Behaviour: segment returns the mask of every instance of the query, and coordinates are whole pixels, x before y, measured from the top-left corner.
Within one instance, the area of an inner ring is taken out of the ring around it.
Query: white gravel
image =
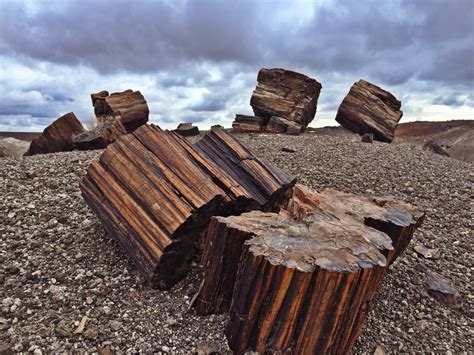
[[[29,351],[34,353],[57,351],[170,351],[190,352],[199,349],[227,350],[224,334],[225,316],[198,317],[192,311],[187,311],[190,297],[198,285],[199,268],[194,266],[189,276],[168,292],[150,289],[113,240],[106,236],[98,220],[83,201],[77,186],[89,163],[100,155],[101,151],[60,153],[22,158],[0,158],[0,275],[1,287],[0,351]],[[416,204],[426,210],[427,216],[423,225],[415,234],[413,242],[387,275],[368,317],[365,328],[357,345],[356,352],[372,352],[379,343],[389,352],[468,352],[473,350],[472,241],[472,205],[474,172],[471,165],[411,148],[407,145],[363,144],[350,138],[306,134],[296,137],[277,135],[238,135],[241,139],[259,153],[299,177],[299,182],[319,190],[330,187],[357,193],[388,194]],[[423,282],[424,269],[431,269],[451,279],[465,299],[460,309],[449,309],[439,304],[426,293]],[[442,249],[441,260],[427,260],[414,254],[413,246],[417,243]],[[73,333],[84,316],[88,317],[81,334]],[[281,152],[281,147],[293,147],[296,153]]]

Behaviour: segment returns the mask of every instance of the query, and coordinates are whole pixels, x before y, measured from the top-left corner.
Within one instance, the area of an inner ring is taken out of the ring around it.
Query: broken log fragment
[[[199,134],[199,128],[191,123],[180,123],[175,131],[179,134],[185,137],[194,136],[200,135]]]
[[[91,94],[92,103],[94,107],[94,111],[97,118],[98,122],[103,122],[112,119],[120,119],[127,132],[130,133],[142,125],[147,123],[149,114],[147,103],[140,91],[133,91],[129,89],[123,92],[113,93],[109,95],[107,91],[103,91]]]
[[[98,161],[92,163],[80,185],[85,201],[97,215],[108,232],[128,254],[151,283],[163,289],[171,287],[185,275],[197,241],[213,215],[224,213],[239,213],[248,209],[261,209],[276,210],[287,196],[295,181],[275,166],[257,157],[234,138],[221,129],[214,129],[206,135],[194,146],[175,132],[163,131],[157,126],[144,125],[132,133],[121,137],[107,148]]]
[[[205,269],[204,280],[194,306],[199,315],[230,310],[230,318],[226,331],[230,348],[235,352],[240,353],[251,350],[256,352],[339,353],[350,351],[363,325],[368,305],[373,298],[389,264],[402,250],[395,249],[405,247],[416,225],[420,224],[423,215],[414,208],[394,200],[369,198],[330,190],[317,194],[301,186],[297,186],[291,199],[284,210],[277,213],[254,211],[237,216],[213,218],[206,233],[203,260]],[[365,222],[381,225],[389,234],[368,226]],[[382,223],[392,225],[392,229],[385,227]]]
[[[28,150],[25,154],[25,156],[29,156],[37,154],[42,154],[66,151],[70,151],[74,149],[74,143],[73,141],[75,136],[85,131],[85,129],[72,111],[60,117],[44,129],[43,133],[32,141]]]
[[[120,119],[118,118],[110,120],[100,123],[93,129],[79,134],[74,137],[74,144],[76,148],[80,150],[84,150],[105,149],[108,145],[112,143],[116,140],[121,136],[127,133]]]

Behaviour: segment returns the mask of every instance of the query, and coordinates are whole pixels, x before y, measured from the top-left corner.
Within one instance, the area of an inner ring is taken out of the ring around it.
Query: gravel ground
[[[168,292],[150,289],[121,250],[106,234],[95,216],[84,203],[77,185],[91,160],[96,159],[101,151],[60,153],[23,158],[0,158],[0,270],[2,311],[0,321],[0,351],[29,351],[37,353],[56,351],[100,351],[105,354],[115,350],[128,351],[169,351],[188,352],[207,349],[225,351],[227,347],[223,332],[226,316],[197,317],[192,310],[188,311],[189,301],[198,283],[199,268],[194,264],[189,276]],[[472,191],[474,176],[472,165],[412,148],[408,145],[368,144],[352,141],[350,137],[334,137],[311,134],[296,137],[275,135],[239,135],[240,139],[262,155],[299,177],[299,181],[317,190],[331,187],[345,191],[394,196],[416,204],[426,210],[427,218],[404,255],[400,257],[386,276],[355,349],[357,353],[373,352],[378,343],[389,352],[471,352],[473,348],[472,224]],[[451,279],[464,297],[462,307],[453,311],[437,303],[424,291],[424,269],[431,269]],[[413,247],[417,243],[442,249],[442,259],[427,260],[414,254]],[[83,332],[77,335],[75,331],[84,315],[87,319]],[[281,152],[281,147],[293,147],[296,153]]]

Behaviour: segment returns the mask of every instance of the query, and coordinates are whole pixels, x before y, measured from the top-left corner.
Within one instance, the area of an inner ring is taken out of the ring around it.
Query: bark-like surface
[[[100,123],[93,129],[89,131],[84,132],[75,136],[74,140],[74,144],[77,149],[81,150],[85,150],[104,149],[110,144],[117,140],[122,135],[126,134],[126,131],[120,119],[116,118],[117,119],[110,120]]]
[[[302,128],[301,126],[293,122],[281,117],[276,116],[272,116],[269,121],[265,128],[265,132],[270,133],[285,133],[293,135],[297,135],[301,132]]]
[[[94,107],[94,111],[99,123],[110,119],[111,117],[120,119],[128,134],[139,127],[147,123],[149,115],[149,109],[146,101],[140,91],[133,91],[129,89],[123,92],[113,93],[109,95],[107,91],[103,91],[91,94],[92,103]]]
[[[108,233],[114,237],[143,273],[146,279],[161,288],[169,288],[185,275],[197,241],[213,215],[224,213],[238,213],[252,209],[275,210],[285,200],[295,181],[274,165],[258,158],[234,138],[221,129],[214,129],[206,135],[194,146],[175,132],[163,131],[155,126],[144,125],[132,133],[121,137],[107,148],[98,161],[92,163],[81,185],[81,190],[86,201],[102,222]]]
[[[28,150],[25,155],[29,156],[37,154],[42,154],[74,150],[74,137],[79,134],[85,131],[85,129],[81,123],[72,112],[71,112],[60,117],[47,127],[46,127],[41,135],[32,141]]]
[[[423,214],[411,206],[395,200],[370,197],[363,197],[331,190],[318,194],[298,185],[286,208],[278,213],[250,212],[240,216],[214,217],[207,232],[203,257],[205,272],[203,283],[195,305],[198,315],[230,310],[230,320],[227,327],[227,334],[230,348],[235,352],[256,351],[293,351],[297,353],[338,353],[350,351],[362,328],[368,306],[376,293],[386,269],[404,249],[410,240],[414,230],[422,222]]]
[[[401,110],[401,102],[394,97],[391,93],[362,79],[352,85],[349,92],[343,100],[338,110],[336,117],[336,121],[346,128],[355,133],[363,134],[368,133],[373,133],[375,139],[384,142],[392,142],[394,138],[396,128],[403,114]]]
[[[191,136],[195,136],[200,134],[199,129],[197,126],[193,126],[192,123],[180,123],[175,131],[182,136],[186,136],[184,137]]]
[[[261,117],[254,116],[250,116],[237,114],[232,125],[233,132],[238,133],[242,133],[263,132],[267,123],[269,119]]]
[[[270,119],[273,116],[277,116],[282,117],[299,125],[305,127],[312,121],[316,112],[317,102],[322,85],[314,79],[299,73],[279,68],[271,69],[264,68],[259,71],[257,79],[258,83],[252,95],[250,103],[256,116],[262,117]]]

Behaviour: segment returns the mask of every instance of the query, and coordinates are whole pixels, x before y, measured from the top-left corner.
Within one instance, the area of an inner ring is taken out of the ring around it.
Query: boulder
[[[199,129],[197,126],[193,126],[192,123],[180,123],[175,131],[176,132],[182,136],[195,136],[200,134]]]
[[[126,133],[125,127],[123,125],[120,119],[116,118],[118,119],[113,120],[109,120],[98,124],[94,129],[81,133],[74,138],[74,143],[76,148],[80,150],[87,150],[104,149],[110,144]]]
[[[232,124],[232,128],[234,133],[243,133],[258,132],[262,132],[265,130],[265,126],[268,122],[268,118],[259,117],[255,116],[249,116],[245,115],[237,114]]]
[[[258,83],[252,95],[250,103],[256,116],[269,119],[273,116],[279,116],[295,123],[300,126],[305,127],[312,121],[316,112],[317,102],[322,86],[318,81],[305,75],[295,72],[279,68],[271,69],[262,68],[259,72],[257,79]]]
[[[44,129],[43,133],[32,141],[28,150],[25,154],[27,156],[65,151],[69,151],[74,149],[74,137],[77,135],[86,131],[82,124],[72,112],[70,112],[62,116],[56,120],[50,125]]]
[[[400,109],[401,103],[390,92],[386,91],[379,87],[361,79],[353,85],[339,107],[336,117],[336,121],[344,127],[352,132],[361,134],[370,133],[374,134],[374,139],[384,142],[392,142],[394,138],[395,129],[403,113]]]
[[[127,133],[130,133],[148,121],[149,114],[149,110],[147,103],[142,94],[138,91],[133,91],[129,89],[123,92],[113,93],[109,95],[107,91],[103,91],[91,94],[92,103],[94,107],[94,111],[98,122],[102,122],[110,120],[110,118],[119,118],[125,128]]]

